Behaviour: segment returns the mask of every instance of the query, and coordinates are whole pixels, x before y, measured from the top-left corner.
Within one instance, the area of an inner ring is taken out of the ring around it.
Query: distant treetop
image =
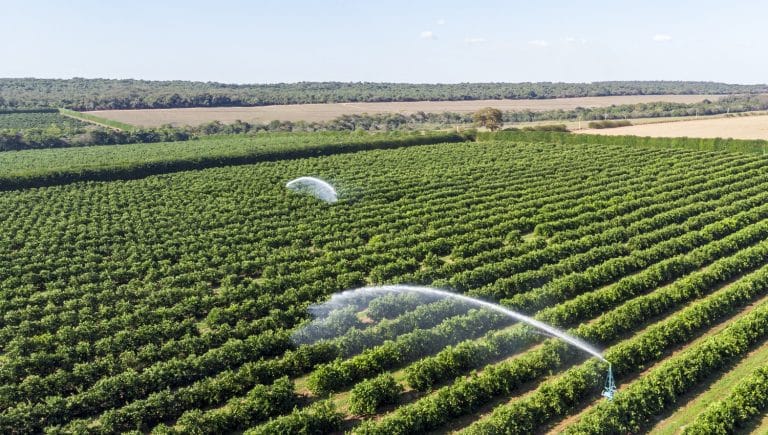
[[[77,110],[247,106],[311,103],[412,101],[445,101],[491,99],[540,99],[594,96],[679,94],[753,94],[768,92],[768,85],[742,85],[708,82],[664,81],[616,81],[585,83],[488,83],[420,84],[360,82],[351,83],[337,82],[310,82],[267,84],[226,84],[211,82],[125,80],[76,78],[63,79],[0,78],[0,109],[62,107]]]

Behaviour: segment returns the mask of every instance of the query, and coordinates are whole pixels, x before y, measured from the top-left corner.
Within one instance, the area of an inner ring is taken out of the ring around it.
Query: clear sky
[[[554,81],[576,82],[610,80],[703,80],[736,83],[768,83],[768,0],[629,1],[493,0],[434,1],[406,0],[359,1],[349,0],[219,0],[213,1],[115,0],[0,0],[0,77],[175,79],[243,83],[314,81],[379,81],[420,83]]]

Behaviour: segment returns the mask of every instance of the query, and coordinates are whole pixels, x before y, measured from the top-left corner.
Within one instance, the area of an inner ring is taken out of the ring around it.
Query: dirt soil
[[[581,107],[587,108],[626,104],[645,103],[662,101],[666,102],[693,103],[706,99],[717,100],[721,96],[711,95],[640,95],[634,96],[583,97],[571,98],[522,100],[429,101],[411,102],[356,103],[305,104],[250,107],[187,108],[179,109],[111,110],[87,112],[98,116],[138,126],[153,127],[165,124],[180,125],[197,125],[216,120],[226,123],[231,123],[237,120],[264,123],[274,120],[289,121],[328,121],[345,114],[380,113],[394,113],[411,114],[419,111],[436,113],[443,112],[469,113],[485,107],[492,107],[507,111],[542,111],[562,109],[566,110]]]
[[[606,129],[585,129],[577,133],[609,135],[627,135],[661,137],[694,137],[709,138],[762,139],[768,140],[768,115],[760,116],[739,116],[711,119],[705,119],[648,124]]]

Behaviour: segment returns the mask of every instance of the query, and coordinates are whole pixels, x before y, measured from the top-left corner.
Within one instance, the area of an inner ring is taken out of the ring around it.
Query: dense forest
[[[741,85],[707,82],[663,81],[618,81],[583,83],[474,83],[440,84],[309,82],[269,84],[226,84],[210,82],[124,80],[75,78],[68,79],[0,78],[0,109],[10,109],[44,107],[63,107],[76,110],[243,106],[283,104],[346,102],[418,101],[474,100],[479,99],[515,99],[626,95],[681,94],[751,94],[768,92],[767,85]]]

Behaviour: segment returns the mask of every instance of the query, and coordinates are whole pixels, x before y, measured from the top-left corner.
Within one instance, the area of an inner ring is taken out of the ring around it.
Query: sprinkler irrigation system
[[[285,187],[291,190],[300,192],[304,191],[309,193],[313,196],[327,203],[334,203],[338,201],[338,195],[334,187],[325,181],[315,177],[304,176],[292,180],[286,183]]]
[[[497,304],[439,289],[427,287],[406,285],[386,285],[382,286],[364,287],[333,294],[329,300],[324,303],[310,307],[310,312],[315,316],[314,325],[321,325],[333,312],[350,307],[362,308],[361,301],[365,305],[377,297],[389,294],[397,294],[414,293],[425,297],[440,298],[451,298],[476,307],[487,309],[500,313],[513,319],[524,323],[549,336],[555,337],[591,355],[608,364],[608,371],[605,385],[602,396],[612,401],[617,390],[612,371],[612,365],[605,359],[600,351],[584,341],[550,325]]]
[[[612,371],[612,366],[609,362],[608,372],[606,380],[605,387],[602,393],[602,396],[607,398],[609,401],[613,400],[615,394],[617,390]]]

